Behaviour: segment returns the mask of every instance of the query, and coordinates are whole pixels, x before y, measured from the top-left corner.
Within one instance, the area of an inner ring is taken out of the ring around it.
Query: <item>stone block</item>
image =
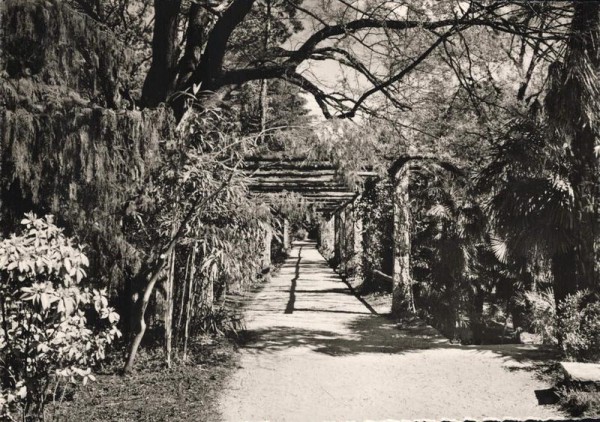
[[[570,362],[561,362],[560,364],[565,376],[566,380],[573,383],[597,384],[600,385],[600,364],[594,363]]]

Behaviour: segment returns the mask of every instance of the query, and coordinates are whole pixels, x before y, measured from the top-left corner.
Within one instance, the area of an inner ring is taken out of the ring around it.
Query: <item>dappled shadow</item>
[[[375,310],[363,301],[364,306],[348,296],[357,296],[351,285],[345,286],[343,280],[309,247],[299,247],[298,254],[288,259],[284,265],[285,273],[280,275],[261,295],[260,300],[253,305],[252,315],[258,322],[241,336],[241,346],[250,353],[271,354],[298,348],[330,356],[349,356],[363,354],[405,354],[428,350],[455,350],[467,353],[488,354],[502,365],[504,370],[534,372],[541,379],[556,355],[552,349],[520,344],[464,346],[452,343],[435,329],[418,319],[398,321],[386,315],[376,314]]]
[[[263,329],[247,331],[244,336],[244,347],[259,352],[267,353],[300,346],[307,346],[317,352],[332,355],[349,355],[363,353],[399,353],[417,349],[418,350],[436,347],[453,346],[443,337],[433,335],[431,327],[416,323],[406,327],[398,328],[396,323],[384,317],[375,315],[365,312],[365,314],[354,318],[345,326],[346,330],[334,331],[298,327],[278,326],[273,326]],[[316,312],[347,313],[354,314],[357,312],[327,310],[316,310],[308,309],[305,311]]]
[[[335,294],[352,295],[352,293],[346,288],[330,288],[328,289],[321,289],[323,290],[315,289],[296,289],[297,294],[298,293],[315,294]]]
[[[314,308],[295,308],[295,311],[304,312],[314,312],[335,313],[339,314],[360,315],[370,315],[370,313],[366,311],[364,312],[349,310],[326,309]]]
[[[402,354],[434,349],[449,349],[494,354],[505,362],[504,368],[509,371],[528,371],[537,372],[549,366],[556,356],[556,351],[550,348],[519,344],[503,345],[465,346],[451,343],[431,327],[417,320],[406,322],[396,322],[387,317],[365,313],[364,315],[353,316],[350,322],[331,329],[311,328],[308,320],[304,326],[301,322],[293,326],[277,325],[245,332],[243,338],[243,347],[256,353],[273,353],[297,347],[306,347],[315,352],[333,356],[353,355],[367,353]],[[357,314],[355,312],[318,309],[295,310],[298,311]]]
[[[345,410],[361,419],[372,414],[382,420],[391,415],[468,415],[475,412],[482,415],[509,414],[553,414],[552,410],[543,409],[537,405],[551,402],[550,391],[541,390],[550,385],[536,382],[532,373],[511,373],[517,371],[536,371],[552,353],[534,346],[521,345],[464,346],[452,343],[435,329],[418,319],[398,321],[385,314],[391,307],[377,305],[378,315],[359,302],[351,286],[345,287],[343,279],[327,266],[313,247],[304,247],[300,264],[295,251],[282,270],[257,297],[248,314],[248,330],[243,333],[240,346],[243,351],[239,370],[232,385],[232,405],[250,409],[265,420],[311,408],[323,398],[323,408],[336,407],[326,415],[342,416]],[[261,413],[265,396],[276,408],[272,415]],[[285,314],[293,292],[293,313]],[[328,420],[343,420],[331,416]]]

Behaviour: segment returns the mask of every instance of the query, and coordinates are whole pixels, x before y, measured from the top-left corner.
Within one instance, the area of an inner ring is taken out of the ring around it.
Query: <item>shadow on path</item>
[[[381,314],[375,314],[359,301],[318,252],[314,243],[297,241],[294,250],[299,252],[288,259],[277,276],[272,278],[247,309],[248,323],[242,338],[242,351],[239,368],[233,376],[222,399],[223,418],[228,421],[253,420],[303,421],[308,420],[409,420],[519,419],[525,416],[534,419],[547,419],[561,415],[556,408],[539,406],[552,401],[547,389],[552,383],[536,379],[540,367],[554,357],[553,350],[526,345],[463,346],[452,344],[434,329],[418,319],[398,321]]]
[[[308,346],[315,352],[333,356],[355,355],[369,353],[402,354],[431,349],[452,349],[485,353],[490,352],[523,364],[555,358],[557,353],[551,348],[544,348],[537,346],[514,344],[503,345],[465,346],[451,343],[434,329],[420,321],[406,322],[396,322],[386,317],[351,311],[342,311],[323,309],[296,309],[296,311],[331,314],[347,314],[352,320],[344,325],[344,330],[327,330],[316,328],[280,325],[248,331],[244,337],[244,347],[259,353],[275,353],[296,347]],[[510,371],[523,370],[533,370],[529,367],[509,366],[505,369]]]
[[[294,306],[296,298],[295,293],[296,293],[297,281],[299,277],[300,273],[300,263],[303,255],[301,255],[303,247],[299,247],[298,257],[295,269],[295,276],[291,282],[291,286],[289,292],[289,298],[284,314],[292,314],[294,310]]]
[[[271,287],[269,295],[265,297],[263,312],[272,309],[272,317],[264,315],[263,319],[268,325],[255,327],[244,333],[242,342],[245,348],[255,353],[270,354],[296,347],[309,347],[312,351],[332,356],[356,355],[366,353],[404,354],[429,349],[450,349],[495,354],[502,358],[513,359],[519,364],[505,367],[509,371],[533,371],[537,362],[550,360],[556,357],[554,349],[518,344],[504,345],[464,346],[451,343],[435,329],[418,319],[398,321],[386,315],[379,314],[354,291],[351,286],[332,270],[317,251],[305,245],[298,247],[297,259],[288,261],[285,266],[294,272],[287,290],[284,283]],[[289,291],[284,314],[295,316],[293,320],[276,318],[276,297]],[[307,252],[309,256],[303,256],[304,248]],[[356,297],[362,305],[356,300],[352,296]]]

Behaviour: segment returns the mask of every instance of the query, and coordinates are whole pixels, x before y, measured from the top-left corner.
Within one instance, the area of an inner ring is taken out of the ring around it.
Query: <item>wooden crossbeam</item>
[[[338,171],[330,161],[311,161],[301,157],[284,159],[276,158],[254,157],[245,163],[243,168],[250,179],[250,190],[253,194],[265,196],[265,201],[269,202],[267,198],[269,194],[288,192],[300,194],[306,201],[314,204],[318,212],[330,213],[356,198],[357,192],[348,186],[340,179]],[[358,174],[363,178],[375,176],[375,172],[365,171]]]

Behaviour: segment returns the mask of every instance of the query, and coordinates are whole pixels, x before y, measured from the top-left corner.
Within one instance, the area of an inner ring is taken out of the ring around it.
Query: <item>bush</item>
[[[600,391],[575,390],[563,387],[556,392],[559,398],[559,404],[562,409],[568,412],[571,416],[578,417],[600,417]]]
[[[90,369],[105,357],[106,348],[120,332],[115,328],[120,317],[108,305],[105,291],[79,286],[86,275],[84,267],[88,266],[88,259],[72,240],[64,236],[61,230],[53,224],[52,217],[38,218],[30,213],[21,222],[23,229],[21,233],[0,241],[0,305],[1,309],[0,346],[0,360],[2,364],[2,388],[0,396],[0,418],[12,419],[18,414],[36,417],[43,415],[44,408],[49,396],[54,399],[57,391],[62,390],[69,384],[86,383],[94,378]]]
[[[198,319],[197,324],[195,328],[202,334],[210,334],[219,336],[228,335],[235,337],[237,337],[242,330],[244,330],[244,324],[241,316],[223,307],[220,307],[212,309],[205,309]]]
[[[600,304],[589,292],[583,291],[573,295],[568,296],[558,307],[557,329],[557,336],[563,353],[567,359],[581,361],[600,361]]]
[[[303,228],[299,228],[295,233],[295,238],[298,240],[306,240],[308,236],[308,232]]]
[[[541,336],[543,344],[557,344],[556,331],[556,322],[557,320],[554,296],[552,289],[549,290],[528,292],[522,293],[518,300],[518,304],[524,306],[528,311],[527,323],[528,329]]]

